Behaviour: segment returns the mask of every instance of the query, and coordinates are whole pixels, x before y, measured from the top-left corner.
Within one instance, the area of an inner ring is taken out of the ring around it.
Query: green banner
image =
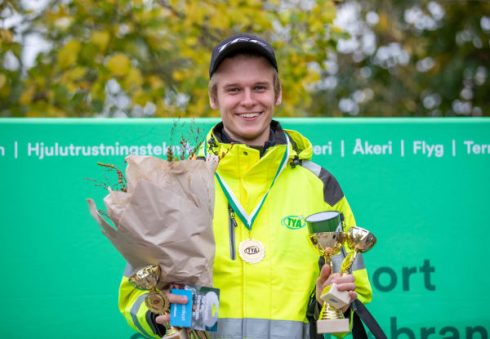
[[[337,177],[355,213],[358,225],[374,232],[378,238],[378,244],[364,256],[373,287],[374,299],[368,307],[378,320],[389,338],[487,338],[490,330],[489,295],[485,292],[490,283],[486,234],[490,224],[490,118],[469,119],[280,119],[284,127],[298,130],[310,138],[314,146],[314,161],[325,167]],[[117,178],[96,162],[112,163],[124,170],[124,156],[131,153],[164,157],[170,146],[178,154],[182,137],[191,145],[196,144],[217,120],[213,119],[150,120],[42,119],[27,120],[3,119],[0,124],[0,263],[3,270],[0,283],[3,296],[0,308],[0,338],[137,338],[117,310],[117,289],[126,262],[100,232],[98,224],[89,215],[86,198],[93,197],[100,205],[108,185],[117,185]]]

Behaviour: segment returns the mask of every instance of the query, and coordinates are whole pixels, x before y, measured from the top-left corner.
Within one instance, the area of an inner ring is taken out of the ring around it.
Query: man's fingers
[[[328,265],[324,265],[321,270],[316,282],[316,298],[319,300],[322,291],[327,283],[327,281],[329,278],[331,274],[331,267]]]
[[[351,291],[355,290],[356,285],[354,284],[356,283],[336,283],[338,291]]]
[[[351,300],[351,302],[355,300],[356,298],[357,300],[357,293],[353,291],[349,291],[349,296]]]
[[[155,318],[156,323],[161,324],[159,325],[164,325],[169,322],[169,315],[167,314],[163,315],[160,315]]]
[[[319,277],[317,280],[317,286],[321,287],[329,277],[331,273],[331,267],[328,265],[324,265],[321,270],[320,273]]]
[[[350,291],[348,292],[354,291],[356,287],[355,280],[354,276],[351,274],[342,274],[344,275],[334,277],[331,282],[337,284],[337,289],[340,291]]]
[[[167,297],[170,303],[179,304],[186,304],[188,301],[186,296],[183,296],[170,293],[167,293]]]
[[[185,304],[188,302],[188,298],[185,296],[173,294],[167,291],[165,293],[170,303],[177,304]],[[170,319],[170,317],[168,313],[162,315],[158,315],[155,319],[156,323],[163,325],[165,325],[169,323]]]
[[[355,284],[355,279],[353,275],[349,274],[344,274],[340,275],[332,275],[332,278],[331,282],[337,285],[338,290],[340,291],[344,291],[355,290],[356,285]]]
[[[355,282],[355,277],[351,274],[341,274],[343,275],[338,275],[331,281],[334,283],[338,284],[347,283],[351,283]]]
[[[338,291],[348,291],[351,302],[357,298],[357,295],[354,291],[356,287],[354,275],[348,274],[332,273],[329,265],[324,265],[322,268],[316,284],[317,286],[316,292],[318,301],[320,298],[320,294],[323,292],[324,288],[333,283],[335,283]]]

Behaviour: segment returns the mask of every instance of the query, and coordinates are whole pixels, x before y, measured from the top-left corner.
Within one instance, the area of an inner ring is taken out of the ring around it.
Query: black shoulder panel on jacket
[[[344,194],[338,182],[334,176],[329,172],[322,167],[319,178],[323,181],[324,185],[324,197],[325,201],[331,205],[334,205],[344,197]]]
[[[328,171],[322,167],[315,163],[311,161],[304,161],[302,165],[305,168],[309,170],[322,180],[324,187],[323,186],[324,199],[329,205],[333,206],[343,198],[344,194],[338,182],[334,176]]]

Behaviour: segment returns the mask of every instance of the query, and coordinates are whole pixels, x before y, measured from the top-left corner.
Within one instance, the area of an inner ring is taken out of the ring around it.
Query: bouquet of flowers
[[[157,274],[153,288],[161,289],[172,283],[205,286],[212,286],[212,270],[215,248],[212,226],[214,199],[214,173],[218,164],[218,157],[210,154],[205,161],[189,160],[167,161],[156,157],[131,155],[126,158],[126,185],[120,190],[110,190],[104,201],[107,211],[104,215],[98,210],[93,199],[88,199],[90,213],[101,227],[103,233],[111,242],[133,268],[144,268],[150,265],[159,269],[151,270]],[[109,218],[114,227],[105,219]]]

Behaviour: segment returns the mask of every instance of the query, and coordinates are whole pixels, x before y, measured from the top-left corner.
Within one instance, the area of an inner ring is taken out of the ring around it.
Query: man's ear
[[[277,106],[281,104],[282,102],[282,89],[281,89],[278,94],[275,100],[275,105]]]
[[[217,108],[218,110],[218,104],[217,106],[216,98],[212,98],[214,97],[211,95],[209,95],[209,103],[211,108],[216,110]]]

